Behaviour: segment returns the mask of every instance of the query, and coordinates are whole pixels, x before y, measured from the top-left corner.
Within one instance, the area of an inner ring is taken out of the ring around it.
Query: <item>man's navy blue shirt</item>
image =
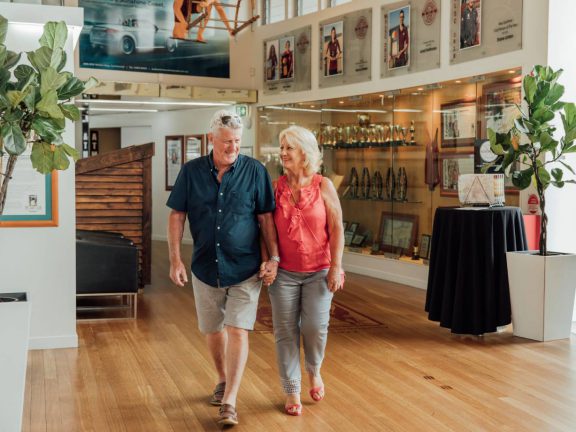
[[[263,165],[256,160],[240,154],[236,161],[224,175],[220,185],[217,180],[217,171],[211,155],[192,160],[185,164],[181,170],[167,202],[168,206],[176,211],[187,212],[191,232],[194,242],[194,250],[191,269],[195,276],[203,282],[213,287],[233,285],[249,278],[258,271],[261,263],[259,240],[259,227],[257,215],[274,211],[274,194],[269,176]]]

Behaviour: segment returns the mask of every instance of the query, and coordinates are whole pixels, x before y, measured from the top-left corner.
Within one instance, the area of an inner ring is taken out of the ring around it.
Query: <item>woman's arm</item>
[[[342,219],[342,210],[337,192],[332,182],[327,178],[323,178],[321,185],[321,192],[325,205],[326,210],[331,258],[331,263],[329,272],[327,276],[328,284],[328,288],[333,292],[343,288],[343,281],[341,277],[342,265],[342,259],[344,247],[344,233]]]

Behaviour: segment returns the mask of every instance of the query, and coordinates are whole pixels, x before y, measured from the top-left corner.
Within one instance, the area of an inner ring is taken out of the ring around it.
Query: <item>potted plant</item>
[[[63,48],[68,36],[67,25],[63,22],[49,22],[45,24],[39,47],[36,51],[26,53],[30,65],[19,64],[22,54],[8,50],[4,44],[8,28],[8,21],[0,15],[0,157],[7,153],[7,162],[4,167],[0,163],[0,216],[3,212],[9,185],[17,160],[31,144],[31,159],[33,167],[43,175],[55,170],[64,170],[69,167],[70,159],[77,160],[78,154],[75,148],[63,142],[62,135],[65,129],[65,119],[76,121],[80,119],[80,111],[70,100],[98,83],[93,77],[86,81],[75,78],[71,72],[63,71],[67,58]]]
[[[551,186],[561,188],[575,180],[565,178],[566,171],[574,175],[574,170],[564,159],[565,154],[576,152],[576,105],[560,101],[565,89],[558,81],[563,71],[536,65],[523,80],[525,106],[519,107],[520,114],[511,130],[503,134],[488,130],[492,151],[502,157],[484,168],[495,165],[511,177],[514,185],[521,189],[534,185],[538,194],[541,216],[539,250],[526,252],[507,252],[507,259],[512,311],[513,329],[515,335],[541,341],[565,338],[570,336],[574,299],[576,272],[576,255],[551,252],[547,250],[547,222],[545,190]],[[560,134],[553,122],[558,113],[561,117],[564,135]]]
[[[53,169],[66,170],[70,163],[69,159],[77,159],[77,150],[63,142],[62,135],[65,129],[65,118],[76,122],[80,117],[79,110],[71,103],[71,99],[97,83],[92,78],[85,82],[75,78],[71,72],[63,71],[67,60],[64,47],[68,37],[67,25],[63,22],[49,22],[45,24],[39,47],[36,51],[26,53],[29,64],[19,64],[23,54],[8,50],[5,44],[8,27],[8,21],[0,15],[0,216],[3,212],[9,187],[18,158],[30,147],[33,167],[42,174],[50,173]],[[29,333],[30,307],[26,293],[8,293],[2,292],[0,299],[0,430],[20,431],[23,407]],[[10,290],[19,289],[12,287],[2,287]]]

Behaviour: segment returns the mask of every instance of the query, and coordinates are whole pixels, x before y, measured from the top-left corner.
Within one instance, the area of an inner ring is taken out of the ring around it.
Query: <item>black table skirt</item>
[[[449,328],[455,333],[478,335],[496,331],[498,326],[508,325],[511,321],[511,311],[505,251],[528,250],[522,213],[519,208],[511,207],[472,209],[444,208],[440,207],[436,211],[434,219],[431,253],[425,310],[429,313],[429,320],[439,321],[441,326]]]

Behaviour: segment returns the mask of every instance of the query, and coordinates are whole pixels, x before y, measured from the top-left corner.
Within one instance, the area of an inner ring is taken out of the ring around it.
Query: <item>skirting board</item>
[[[376,256],[350,252],[344,252],[343,259],[343,268],[347,271],[406,285],[422,289],[427,289],[428,271],[428,266],[405,261],[392,259],[381,256]]]
[[[53,336],[45,337],[31,337],[29,340],[29,350],[53,349],[64,348],[78,348],[78,337],[76,333],[72,335]]]

